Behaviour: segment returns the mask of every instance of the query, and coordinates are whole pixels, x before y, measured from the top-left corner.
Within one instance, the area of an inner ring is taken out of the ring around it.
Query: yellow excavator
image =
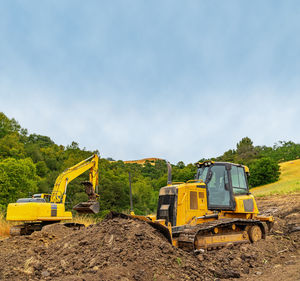
[[[43,229],[41,228],[45,225],[62,221],[67,221],[72,219],[72,213],[65,210],[65,206],[67,187],[69,183],[83,173],[89,170],[89,181],[82,182],[89,199],[87,202],[82,202],[76,205],[73,209],[80,213],[99,213],[99,203],[97,199],[99,195],[96,192],[98,185],[98,157],[96,154],[65,170],[59,175],[56,180],[51,194],[36,194],[31,197],[33,198],[24,198],[18,199],[16,203],[9,203],[7,210],[7,221],[20,222],[24,224],[13,226],[11,229],[11,235],[23,235],[30,234],[34,231]],[[71,222],[70,224],[66,226],[72,226]]]
[[[273,217],[260,216],[254,197],[249,190],[247,179],[247,175],[249,175],[249,170],[247,166],[224,162],[205,161],[201,163],[197,163],[198,169],[194,180],[187,181],[186,183],[180,182],[172,182],[171,175],[171,165],[168,163],[168,184],[160,189],[156,216],[152,216],[144,217],[135,215],[131,212],[131,216],[146,221],[165,235],[169,242],[176,246],[185,250],[198,252],[201,249],[215,249],[230,244],[234,244],[251,242],[255,242],[265,237],[267,232],[273,226]],[[113,214],[113,216],[118,216],[118,214]]]

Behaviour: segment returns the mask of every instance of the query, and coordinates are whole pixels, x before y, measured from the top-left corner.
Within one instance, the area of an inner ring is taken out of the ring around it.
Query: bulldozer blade
[[[75,210],[79,213],[87,214],[88,213],[92,213],[97,214],[99,211],[100,207],[99,202],[95,201],[89,201],[85,202],[82,202],[73,207],[73,210]]]
[[[134,219],[146,222],[162,234],[168,241],[172,246],[172,237],[170,232],[167,227],[156,222],[152,222],[151,220],[146,217],[143,216],[129,215],[123,213],[119,213],[114,211],[112,211],[108,214],[107,214],[105,218],[108,219],[112,219],[116,217],[119,217],[125,219]]]

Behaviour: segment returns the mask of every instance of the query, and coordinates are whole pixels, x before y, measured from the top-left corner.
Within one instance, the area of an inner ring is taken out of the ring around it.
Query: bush
[[[11,202],[15,202],[19,198],[28,197],[29,193],[34,194],[37,190],[37,183],[39,179],[36,173],[36,168],[31,159],[29,158],[17,160],[12,158],[8,158],[0,162],[0,205],[6,205]]]
[[[278,163],[270,158],[265,157],[254,161],[250,166],[250,172],[249,183],[250,187],[254,187],[274,182],[278,180],[280,175]]]

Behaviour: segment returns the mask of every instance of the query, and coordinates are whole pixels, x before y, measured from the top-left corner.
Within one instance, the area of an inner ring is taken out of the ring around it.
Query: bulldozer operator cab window
[[[226,189],[226,186],[228,186],[228,179],[227,172],[224,165],[216,165],[210,167],[208,173],[207,180],[208,200],[209,206],[213,208],[216,207],[230,207],[230,191]]]
[[[231,169],[231,174],[233,193],[236,194],[246,194],[248,193],[248,189],[247,184],[245,172],[243,167],[232,166]]]
[[[196,179],[201,180],[199,181],[205,182],[206,180],[207,174],[209,167],[203,167],[199,168],[197,172]]]

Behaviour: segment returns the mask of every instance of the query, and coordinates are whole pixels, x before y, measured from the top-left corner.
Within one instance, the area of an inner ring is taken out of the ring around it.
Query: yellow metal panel
[[[177,218],[176,225],[183,225],[184,223],[185,214],[186,208],[185,209],[186,202],[185,197],[186,199],[186,194],[183,189],[184,188],[178,188],[178,192],[177,209]]]
[[[259,213],[255,199],[253,195],[251,194],[249,195],[235,195],[235,199],[236,205],[235,213],[246,213],[257,214]],[[244,204],[244,200],[249,200],[247,199],[252,199],[253,201],[253,211],[245,211]]]
[[[7,210],[7,220],[10,221],[50,221],[65,220],[69,220],[73,218],[71,212],[66,212],[63,204],[59,204],[43,203],[31,202],[33,203],[9,203]]]
[[[247,166],[243,166],[245,171],[245,173],[250,173],[249,168]]]
[[[233,233],[221,235],[203,236],[199,236],[196,238],[195,245],[197,249],[217,246],[227,244],[225,243],[233,242],[237,242],[248,241],[248,236],[246,232],[236,232],[238,233]]]
[[[184,184],[178,185],[178,197],[177,216],[177,220],[176,225],[178,226],[192,223],[196,217],[204,216],[202,215],[213,213],[207,209],[207,197],[206,188],[202,188],[198,186],[204,186],[204,184],[197,182],[191,182]],[[197,209],[191,209],[190,202],[191,198],[190,197],[190,192],[197,192]]]

